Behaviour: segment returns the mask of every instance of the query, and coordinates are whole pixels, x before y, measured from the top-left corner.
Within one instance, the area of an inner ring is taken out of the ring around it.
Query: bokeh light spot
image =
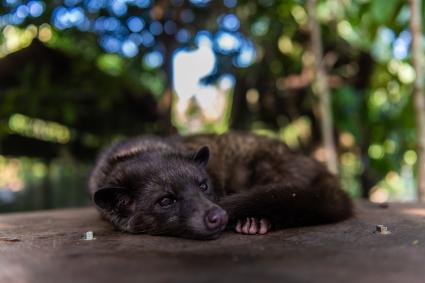
[[[239,54],[235,57],[233,61],[234,65],[238,67],[243,68],[250,66],[255,60],[256,56],[256,50],[254,45],[251,41],[245,40],[244,40]]]
[[[170,20],[166,22],[165,21],[164,28],[165,33],[170,34],[168,35],[175,34],[177,31],[177,26],[175,22],[171,20]]]
[[[163,57],[160,51],[153,51],[148,53],[143,57],[143,61],[145,65],[152,69],[160,67],[163,63]]]
[[[142,39],[142,44],[146,47],[151,47],[155,44],[155,40],[153,36],[150,32],[146,31],[145,31],[141,33]]]
[[[146,8],[150,6],[151,2],[150,0],[136,0],[135,2],[138,7],[141,8]]]
[[[130,31],[135,32],[139,32],[143,29],[145,24],[143,19],[138,17],[132,16],[134,17],[130,17],[127,21],[127,25]]]
[[[226,14],[228,15],[223,15],[220,19],[219,23],[222,28],[231,31],[236,31],[238,30],[240,26],[240,22],[238,17],[234,14]]]
[[[137,55],[138,53],[138,48],[137,44],[130,40],[125,40],[127,41],[124,41],[121,47],[122,54],[126,57],[133,57]]]
[[[233,33],[232,33],[225,31],[220,31],[218,32],[217,32],[215,40],[218,51],[224,54],[229,54],[235,52],[240,48],[241,42],[239,37]]]
[[[411,166],[412,166],[416,163],[417,159],[417,155],[415,151],[413,150],[407,150],[404,154],[403,159],[405,163]]]
[[[184,9],[180,14],[180,19],[185,23],[190,23],[194,21],[195,17],[195,16],[191,9]]]
[[[176,40],[180,43],[185,43],[189,41],[190,39],[191,34],[190,33],[187,29],[181,29],[177,32],[176,36]]]
[[[158,21],[154,21],[150,24],[149,29],[149,31],[154,35],[160,35],[162,33],[163,29],[162,24]]]
[[[229,8],[232,8],[236,6],[237,4],[237,0],[223,0],[224,5]]]
[[[190,0],[190,2],[194,5],[199,7],[203,7],[207,6],[210,2],[212,0]]]

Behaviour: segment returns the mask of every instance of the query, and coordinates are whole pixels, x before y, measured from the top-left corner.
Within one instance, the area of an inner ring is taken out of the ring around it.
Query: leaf
[[[373,17],[374,21],[375,21],[380,24],[382,24],[386,23],[391,20],[394,16],[399,5],[399,0],[374,0],[372,1],[371,2],[371,13]]]

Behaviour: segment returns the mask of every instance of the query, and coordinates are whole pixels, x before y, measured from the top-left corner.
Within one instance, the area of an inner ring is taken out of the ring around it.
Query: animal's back
[[[301,160],[308,164],[301,164],[304,166],[316,167],[315,162],[310,159],[295,153],[287,147],[287,145],[275,139],[244,132],[232,132],[219,135],[210,134],[206,135],[196,135],[183,137],[183,145],[189,150],[194,150],[206,144],[210,149],[211,153],[211,158],[208,167],[209,173],[216,179],[219,188],[223,190],[225,195],[249,189],[251,187],[263,182],[270,182],[277,178],[280,182],[285,176],[292,178],[297,175],[305,175],[303,168],[296,168]]]

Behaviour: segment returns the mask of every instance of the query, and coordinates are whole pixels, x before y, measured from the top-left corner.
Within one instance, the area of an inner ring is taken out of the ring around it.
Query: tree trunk
[[[417,180],[418,200],[425,203],[425,107],[424,92],[423,71],[422,36],[422,31],[421,24],[422,26],[421,11],[421,0],[409,0],[411,14],[410,21],[410,27],[412,35],[412,43],[411,56],[413,65],[416,73],[416,77],[414,83],[414,104],[416,115],[417,154],[418,156],[417,167]]]
[[[166,44],[165,43],[166,48],[164,56],[164,68],[166,75],[165,89],[160,100],[158,104],[158,112],[161,118],[159,122],[159,126],[162,133],[167,134],[173,134],[177,133],[177,129],[173,126],[172,121],[173,94],[173,67],[172,65],[173,55],[175,51],[175,44],[169,37],[165,37],[163,40]]]
[[[338,163],[333,131],[333,117],[332,113],[329,89],[326,72],[322,63],[323,51],[320,26],[316,17],[316,0],[307,0],[307,10],[309,17],[309,23],[312,49],[314,54],[315,64],[315,83],[319,100],[320,121],[321,125],[322,138],[326,156],[326,163],[328,168],[332,173],[337,174],[338,172]]]

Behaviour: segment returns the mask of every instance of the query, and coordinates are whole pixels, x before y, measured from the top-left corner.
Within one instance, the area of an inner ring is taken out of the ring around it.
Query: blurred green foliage
[[[220,75],[230,73],[235,77],[235,84],[228,97],[229,108],[220,124],[205,124],[204,130],[220,132],[227,129],[243,129],[280,138],[293,147],[320,158],[320,135],[318,124],[317,98],[311,93],[313,68],[309,38],[308,19],[303,0],[281,1],[272,0],[250,1],[238,0],[234,6],[228,6],[226,1],[204,1],[206,6],[197,6],[189,1],[156,1],[144,10],[143,16],[164,23],[171,19],[175,21],[178,29],[187,29],[192,37],[183,44],[174,37],[163,35],[155,37],[165,61],[161,68],[152,68],[144,63],[143,58],[152,48],[141,48],[139,54],[132,58],[102,49],[99,45],[99,33],[81,30],[77,28],[59,29],[53,23],[53,11],[59,4],[55,2],[45,2],[45,13],[37,18],[28,18],[18,24],[3,26],[0,40],[0,92],[0,153],[4,155],[19,155],[19,134],[9,128],[10,117],[16,113],[58,123],[69,128],[72,134],[69,143],[54,147],[55,154],[51,155],[52,147],[47,146],[44,153],[34,154],[46,167],[44,176],[52,189],[65,188],[64,183],[73,184],[82,183],[63,181],[59,187],[53,181],[54,169],[74,174],[74,180],[81,180],[81,174],[61,166],[79,166],[81,160],[93,160],[96,151],[114,138],[139,133],[163,133],[163,118],[170,123],[175,120],[163,115],[157,108],[162,102],[163,94],[171,83],[171,54],[179,48],[194,48],[196,31],[207,30],[214,34],[219,31],[218,20],[224,13],[233,13],[240,21],[239,33],[254,43],[256,52],[255,61],[249,66],[241,68],[231,63],[236,55],[226,56],[216,51],[218,66],[207,80],[209,84],[215,84]],[[412,104],[412,84],[414,77],[409,51],[411,38],[408,26],[409,12],[406,0],[320,0],[317,11],[322,30],[324,50],[324,65],[328,71],[341,167],[341,179],[345,188],[355,197],[371,197],[377,200],[414,200],[415,122]],[[44,56],[50,63],[45,65],[31,56],[16,68],[5,68],[16,64],[3,62],[30,44],[34,37],[40,39],[49,50]],[[196,16],[190,24],[180,21],[177,14],[186,9]],[[4,4],[0,9],[4,16],[14,10]],[[128,9],[125,16],[141,15],[140,10]],[[38,184],[35,180],[25,177],[29,187]],[[67,155],[79,161],[61,163]],[[186,125],[175,124],[182,131],[187,131]],[[22,141],[21,148],[32,143]],[[69,204],[82,204],[77,200]],[[18,145],[17,150],[9,144]]]

